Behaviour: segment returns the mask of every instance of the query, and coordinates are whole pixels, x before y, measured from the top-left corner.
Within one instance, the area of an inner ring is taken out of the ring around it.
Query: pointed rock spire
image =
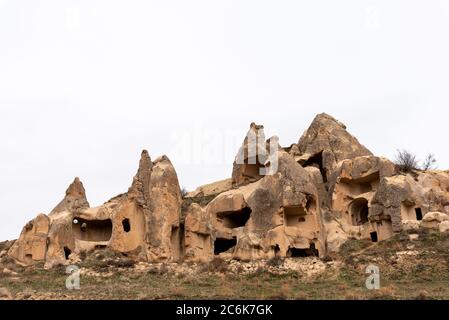
[[[150,156],[147,150],[142,150],[141,156],[137,173],[133,179],[133,183],[128,192],[128,197],[132,200],[136,200],[138,204],[142,206],[147,207],[149,203],[149,190],[151,175],[152,170],[153,166]]]
[[[261,178],[260,169],[263,168],[267,159],[267,144],[264,131],[264,125],[258,125],[253,122],[250,126],[250,128],[236,157],[233,166],[232,179],[232,183],[234,186],[243,185],[257,180]]]
[[[89,208],[89,204],[87,200],[85,189],[82,183],[78,177],[76,177],[73,182],[66,191],[66,194],[63,200],[52,210],[50,214],[58,213],[63,211],[67,211],[72,212],[82,208]]]
[[[293,147],[290,152],[295,157],[298,162],[304,166],[309,166],[313,165],[319,167],[325,179],[341,160],[352,159],[361,156],[371,156],[373,154],[345,129],[347,129],[345,125],[326,113],[323,113],[316,116],[312,123],[300,139],[296,147]]]

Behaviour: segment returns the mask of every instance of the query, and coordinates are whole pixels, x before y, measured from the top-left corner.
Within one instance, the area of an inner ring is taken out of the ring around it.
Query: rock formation
[[[60,264],[67,264],[75,257],[84,251],[108,248],[114,251],[123,253],[136,260],[149,261],[166,261],[180,259],[182,254],[180,225],[181,207],[181,193],[176,173],[169,159],[164,156],[152,163],[147,151],[143,150],[138,171],[128,192],[112,199],[101,206],[91,209],[87,201],[83,185],[78,178],[70,185],[63,200],[48,216],[42,214],[26,225],[19,239],[9,251],[9,255],[21,264],[29,265],[39,261],[45,261],[48,267]]]
[[[300,139],[297,145],[293,145],[290,152],[297,162],[304,166],[315,166],[321,170],[325,182],[339,162],[348,159],[353,159],[360,156],[371,156],[372,154],[369,150],[359,143],[358,140],[346,131],[346,126],[332,117],[324,113],[316,116],[308,130],[303,135]]]
[[[414,232],[420,228],[433,229],[443,233],[449,230],[449,171],[414,171],[402,174],[393,163],[385,158],[375,156],[347,131],[343,124],[326,114],[319,114],[297,143],[288,148],[281,148],[276,137],[265,140],[264,127],[253,123],[235,159],[231,178],[203,186],[182,197],[176,172],[169,159],[164,155],[153,162],[146,150],[142,152],[138,170],[127,193],[122,194],[95,208],[90,208],[83,185],[78,178],[68,187],[64,198],[48,215],[40,214],[25,226],[19,238],[9,250],[7,255],[23,265],[45,262],[48,267],[73,261],[80,257],[82,252],[107,248],[137,261],[157,262],[176,261],[208,261],[218,256],[227,259],[246,260],[314,256],[323,257],[338,250],[349,238],[368,239],[374,242],[383,241],[400,232]]]

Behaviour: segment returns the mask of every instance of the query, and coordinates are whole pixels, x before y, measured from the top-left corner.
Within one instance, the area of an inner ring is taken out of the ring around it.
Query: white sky
[[[191,190],[199,185],[231,176],[233,158],[251,122],[264,123],[267,133],[278,134],[284,146],[297,141],[316,113],[327,112],[348,125],[349,130],[374,153],[392,158],[397,148],[408,148],[422,158],[429,152],[435,153],[441,168],[449,168],[448,130],[449,124],[449,1],[340,1],[184,0],[136,1],[0,0],[0,211],[0,240],[17,238],[24,224],[41,212],[47,213],[61,200],[68,185],[78,175],[84,182],[91,205],[98,205],[128,188],[137,169],[141,149],[148,149],[153,159],[166,153],[175,165],[181,184]]]

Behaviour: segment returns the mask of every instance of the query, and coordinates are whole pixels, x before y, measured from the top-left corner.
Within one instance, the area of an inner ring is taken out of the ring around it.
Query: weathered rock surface
[[[18,241],[16,241],[9,251],[9,255],[13,258],[27,265],[32,264],[37,261],[45,260],[47,243],[47,236],[50,226],[50,221],[49,217],[43,214],[40,214],[33,220],[27,223],[22,232]]]
[[[186,197],[190,198],[201,197],[206,197],[216,195],[227,191],[231,189],[232,189],[232,180],[231,178],[219,181],[209,184],[198,187],[196,190],[187,194]]]
[[[329,176],[339,162],[348,159],[352,159],[361,156],[371,156],[372,154],[369,150],[358,142],[358,140],[346,131],[346,126],[329,115],[324,113],[316,116],[308,130],[302,136],[296,146],[292,148],[291,153],[295,158],[299,162],[304,166],[316,166],[320,168],[325,178]]]
[[[13,298],[9,290],[5,288],[0,288],[0,300],[13,300]]]
[[[315,255],[325,255],[325,241],[317,190],[306,170],[296,163],[294,159],[285,152],[278,152],[279,168],[277,174],[265,176],[258,181],[224,193],[215,198],[206,208],[206,215],[210,222],[210,230],[204,227],[202,231],[208,242],[210,237],[213,243],[214,254],[245,261],[256,259],[272,258],[276,256],[285,257]],[[210,255],[208,247],[203,252],[199,251],[195,252],[197,258]],[[186,219],[186,229],[192,229],[190,221]]]
[[[206,212],[202,207],[195,203],[194,203],[189,206],[186,214],[185,223],[185,259],[193,261],[206,261],[210,259],[210,257],[214,255],[212,239],[211,235],[212,231],[210,224],[210,220]]]
[[[267,140],[265,140],[264,126],[252,123],[241,147],[234,161],[232,175],[232,186],[241,186],[258,180],[265,176],[269,170],[270,164],[270,157],[277,152],[280,148],[277,137],[272,137]]]
[[[138,171],[128,192],[112,199],[101,206],[94,208],[90,208],[83,185],[78,178],[70,185],[63,200],[48,216],[42,214],[26,225],[20,237],[7,254],[19,263],[29,265],[39,261],[45,261],[47,267],[63,264],[67,264],[75,260],[81,252],[94,250],[100,248],[108,248],[116,252],[120,252],[140,261],[172,261],[181,259],[183,250],[181,245],[183,236],[180,226],[181,204],[181,193],[176,173],[169,159],[164,156],[152,162],[147,151],[143,150]]]
[[[64,211],[68,211],[73,212],[80,209],[89,207],[89,203],[88,203],[84,187],[82,183],[78,177],[77,177],[67,190],[64,199],[52,210],[50,214],[54,213],[58,213]]]
[[[288,148],[280,148],[277,137],[265,140],[264,127],[253,123],[235,159],[231,178],[205,185],[182,197],[177,174],[170,160],[165,155],[152,162],[147,150],[142,152],[138,170],[128,191],[95,208],[90,207],[83,184],[77,177],[67,190],[64,199],[47,215],[41,214],[27,224],[16,242],[0,252],[2,260],[5,256],[23,265],[30,265],[43,261],[49,267],[61,264],[77,263],[84,253],[106,248],[133,260],[148,263],[178,262],[185,260],[196,262],[210,261],[215,257],[245,261],[277,258],[323,257],[332,252],[337,252],[348,239],[366,239],[374,242],[383,241],[402,231],[418,234],[419,229],[432,229],[444,232],[449,231],[449,171],[414,171],[407,174],[398,172],[395,165],[386,158],[375,156],[347,131],[343,124],[326,114],[319,114],[297,143]]]
[[[183,248],[181,248],[181,240],[183,236],[181,232],[180,222],[182,199],[177,175],[173,166],[167,157],[163,156],[155,161],[151,175],[149,188],[150,210],[149,215],[146,219],[147,228],[146,237],[148,248],[148,256],[151,261],[176,259],[174,260],[179,260],[183,253]]]

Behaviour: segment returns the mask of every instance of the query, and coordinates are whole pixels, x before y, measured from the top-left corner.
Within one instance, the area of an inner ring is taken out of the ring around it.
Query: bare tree
[[[410,152],[406,150],[397,150],[396,158],[395,159],[395,163],[399,170],[403,172],[410,172],[414,170],[417,170],[419,166],[418,161],[415,155]]]
[[[181,190],[181,195],[184,199],[187,195],[188,193],[188,190],[184,187],[182,187]]]
[[[428,154],[421,167],[421,169],[425,171],[430,170],[435,170],[437,167],[437,161],[434,155],[435,154]]]

